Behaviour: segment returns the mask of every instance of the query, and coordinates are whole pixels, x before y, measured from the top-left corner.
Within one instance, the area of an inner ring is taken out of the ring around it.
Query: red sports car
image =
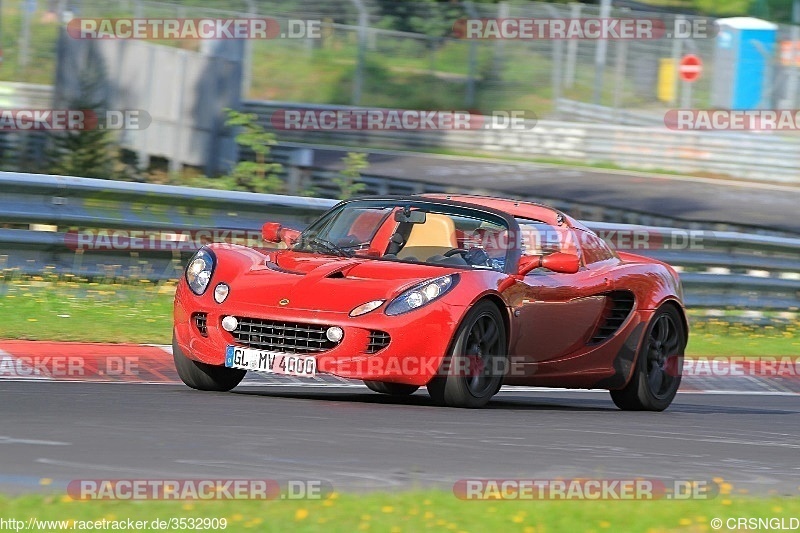
[[[555,209],[533,203],[474,196],[426,195],[420,196],[362,198],[339,203],[302,232],[267,222],[262,236],[273,248],[255,249],[221,242],[202,247],[190,261],[175,296],[173,353],[177,371],[186,385],[201,390],[225,391],[237,386],[248,370],[308,377],[323,373],[360,380],[377,393],[406,396],[424,385],[436,404],[480,408],[504,385],[609,389],[615,405],[628,410],[663,410],[671,403],[679,386],[688,329],[678,274],[670,266],[642,256],[616,252],[585,226]]]

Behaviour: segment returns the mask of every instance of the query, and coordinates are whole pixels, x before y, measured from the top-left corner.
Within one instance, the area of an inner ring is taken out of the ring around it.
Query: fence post
[[[575,77],[576,59],[579,41],[578,39],[569,39],[567,46],[567,55],[565,65],[564,83],[567,89],[574,87]],[[579,19],[582,7],[582,4],[578,3],[570,3],[570,19]]]
[[[359,11],[357,57],[356,66],[353,83],[352,102],[353,105],[359,105],[362,97],[365,55],[365,51],[367,38],[367,27],[369,22],[367,10],[361,0],[351,0]]]
[[[607,52],[607,38],[601,38],[597,41],[595,57],[595,79],[593,97],[593,104],[600,104],[602,97],[604,72]],[[600,16],[601,20],[610,17],[611,4],[611,0],[601,0]]]
[[[468,74],[465,98],[465,107],[472,108],[475,103],[475,84],[477,60],[477,41],[474,39],[469,39],[468,67]],[[467,1],[463,3],[468,17],[477,19],[478,15],[471,1]]]

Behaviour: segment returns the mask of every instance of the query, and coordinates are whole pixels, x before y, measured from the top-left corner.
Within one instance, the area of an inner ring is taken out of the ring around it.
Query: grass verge
[[[98,502],[72,501],[68,497],[35,495],[12,498],[0,497],[0,516],[26,521],[30,518],[41,520],[86,521],[104,520],[145,520],[181,518],[224,518],[228,522],[225,531],[368,531],[399,532],[424,530],[457,531],[501,531],[530,533],[550,531],[623,531],[627,532],[712,531],[711,520],[723,520],[722,532],[732,530],[724,525],[729,518],[748,517],[782,519],[787,526],[800,515],[800,497],[776,497],[760,498],[722,495],[712,500],[670,501],[666,500],[636,501],[463,501],[444,491],[410,491],[405,492],[357,494],[333,494],[326,500],[280,501],[218,501],[210,502],[128,501]]]

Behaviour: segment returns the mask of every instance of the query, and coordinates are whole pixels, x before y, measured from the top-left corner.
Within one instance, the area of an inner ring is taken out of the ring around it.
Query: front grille
[[[328,340],[325,334],[329,326],[309,324],[304,324],[244,317],[236,317],[239,323],[237,327],[232,333],[235,339],[241,344],[252,348],[275,351],[285,353],[320,353],[336,347],[338,343]]]
[[[370,332],[368,344],[366,351],[368,353],[375,353],[386,347],[390,342],[391,338],[389,334],[385,332],[375,330]]]
[[[201,334],[204,338],[208,334],[207,327],[207,313],[194,313],[193,316],[194,323],[197,329]]]

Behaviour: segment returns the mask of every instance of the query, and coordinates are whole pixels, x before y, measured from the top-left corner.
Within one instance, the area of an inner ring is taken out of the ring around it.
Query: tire
[[[481,301],[468,312],[455,334],[450,351],[438,375],[427,384],[429,394],[436,404],[445,406],[467,408],[479,408],[485,406],[500,389],[507,360],[507,348],[506,333],[502,315],[495,305],[487,301]]]
[[[683,362],[683,357],[687,339],[684,323],[680,313],[673,305],[664,305],[652,317],[641,345],[633,375],[625,388],[610,391],[612,400],[620,409],[630,411],[662,411],[670,405],[674,398],[680,385]]]
[[[370,389],[375,392],[395,396],[407,396],[412,394],[418,390],[420,386],[405,384],[382,382],[376,381],[364,380],[364,384]]]
[[[211,365],[190,359],[182,352],[173,336],[172,348],[174,361],[177,372],[182,381],[189,387],[197,390],[226,392],[237,386],[245,376],[246,370],[230,368],[222,366]]]

